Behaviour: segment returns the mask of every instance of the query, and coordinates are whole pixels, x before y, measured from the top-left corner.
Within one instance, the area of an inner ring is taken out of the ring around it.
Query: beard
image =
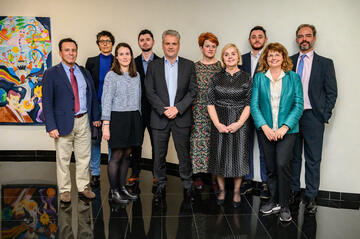
[[[313,47],[313,43],[309,42],[304,40],[305,41],[302,41],[299,45],[299,49],[302,51],[306,51]],[[302,45],[303,43],[307,43],[307,45]]]
[[[256,51],[261,50],[264,46],[266,44],[263,44],[258,47],[254,46],[256,45],[251,45],[252,49]],[[257,43],[259,42],[254,42]]]
[[[148,47],[150,48],[142,48],[140,49],[144,52],[148,52],[152,50],[152,47]]]

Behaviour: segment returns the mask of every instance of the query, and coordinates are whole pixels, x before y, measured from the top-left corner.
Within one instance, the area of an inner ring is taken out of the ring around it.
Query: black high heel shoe
[[[240,199],[240,201],[234,201],[234,198],[232,203],[234,208],[236,208],[240,207],[241,203],[241,198],[240,191],[235,192],[234,190],[234,196],[237,195],[239,195]]]
[[[109,194],[109,201],[110,203],[121,204],[125,204],[129,202],[128,200],[121,195],[118,189],[110,189]]]
[[[225,190],[219,190],[218,193],[216,201],[218,206],[220,206],[224,204],[225,198]],[[219,199],[219,196],[222,194],[224,194],[224,198],[223,199]]]
[[[127,191],[126,187],[125,186],[121,186],[123,187],[120,187],[120,192],[126,199],[131,200],[137,200],[138,198],[138,196],[131,193]]]

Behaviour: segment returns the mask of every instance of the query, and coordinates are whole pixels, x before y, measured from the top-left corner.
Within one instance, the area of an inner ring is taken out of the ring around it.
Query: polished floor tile
[[[293,238],[297,239],[306,238],[342,238],[346,239],[359,238],[360,232],[359,222],[360,214],[358,202],[344,202],[325,199],[320,199],[317,214],[312,216],[304,215],[304,205],[300,204],[299,209],[292,212],[293,220],[288,223],[279,222],[278,215],[265,216],[258,212],[262,202],[258,196],[248,195],[241,197],[242,202],[239,208],[233,208],[232,203],[233,194],[231,190],[227,191],[224,205],[219,207],[216,203],[216,195],[210,186],[206,186],[200,191],[194,193],[195,201],[191,202],[184,200],[181,180],[177,177],[169,175],[165,203],[160,205],[154,202],[152,193],[153,189],[151,172],[143,170],[141,173],[139,187],[130,189],[141,193],[139,199],[124,205],[110,204],[108,200],[109,183],[107,179],[106,166],[101,166],[101,185],[93,190],[97,197],[93,200],[87,200],[79,196],[74,185],[71,191],[71,203],[62,203],[57,198],[56,190],[45,191],[56,183],[55,172],[55,163],[1,162],[0,167],[1,201],[2,218],[1,223],[1,238],[58,238],[62,239],[75,238],[116,239],[120,238],[139,239],[170,239],[175,238],[180,239],[205,238],[203,239],[234,238]],[[71,165],[72,181],[74,182],[74,164]],[[19,169],[25,169],[26,173],[19,175]]]

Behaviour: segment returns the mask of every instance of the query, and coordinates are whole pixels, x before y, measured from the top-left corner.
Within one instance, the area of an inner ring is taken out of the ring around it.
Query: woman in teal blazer
[[[290,161],[293,155],[293,150],[296,138],[296,135],[299,131],[299,120],[303,111],[303,93],[302,84],[300,78],[295,72],[291,71],[292,67],[292,63],[284,46],[279,43],[270,43],[265,48],[260,58],[259,65],[259,72],[255,76],[252,90],[251,109],[251,113],[255,123],[256,128],[260,131],[260,142],[263,148],[268,180],[268,184],[271,195],[269,202],[261,207],[260,211],[265,214],[276,213],[280,211],[280,221],[291,221],[292,219],[288,205],[288,201],[290,193],[290,181],[291,177],[290,166]]]

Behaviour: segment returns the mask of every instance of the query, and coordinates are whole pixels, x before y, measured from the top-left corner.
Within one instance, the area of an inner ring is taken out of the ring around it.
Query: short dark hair
[[[63,38],[65,39],[61,39],[58,45],[59,47],[59,51],[63,50],[62,49],[62,44],[66,42],[71,42],[75,44],[76,48],[77,49],[78,49],[78,45],[77,45],[76,41],[70,38]]]
[[[112,43],[113,46],[115,42],[115,39],[111,32],[104,30],[100,32],[99,32],[96,37],[97,38],[96,42],[99,46],[99,41],[101,37],[105,36],[109,37]]]
[[[254,27],[250,30],[249,37],[250,38],[252,32],[256,30],[260,30],[263,31],[263,32],[265,36],[265,39],[267,37],[266,34],[266,30],[261,26],[256,26]]]
[[[141,35],[149,34],[150,35],[152,39],[154,39],[153,34],[150,30],[146,29],[145,29],[141,31],[140,32],[138,35],[138,41]]]
[[[299,25],[296,31],[296,37],[298,34],[299,30],[305,27],[309,27],[312,31],[313,32],[313,36],[315,37],[317,32],[315,26],[310,24],[302,24],[300,25]]]
[[[129,44],[123,42],[121,43],[120,43],[116,46],[114,54],[116,58],[117,57],[119,48],[122,47],[128,48],[130,52],[131,56],[131,59],[129,67],[129,76],[132,77],[136,77],[137,75],[136,64],[134,59],[133,52]],[[110,70],[111,70],[120,75],[122,75],[121,68],[119,61],[116,59],[114,59]]]

